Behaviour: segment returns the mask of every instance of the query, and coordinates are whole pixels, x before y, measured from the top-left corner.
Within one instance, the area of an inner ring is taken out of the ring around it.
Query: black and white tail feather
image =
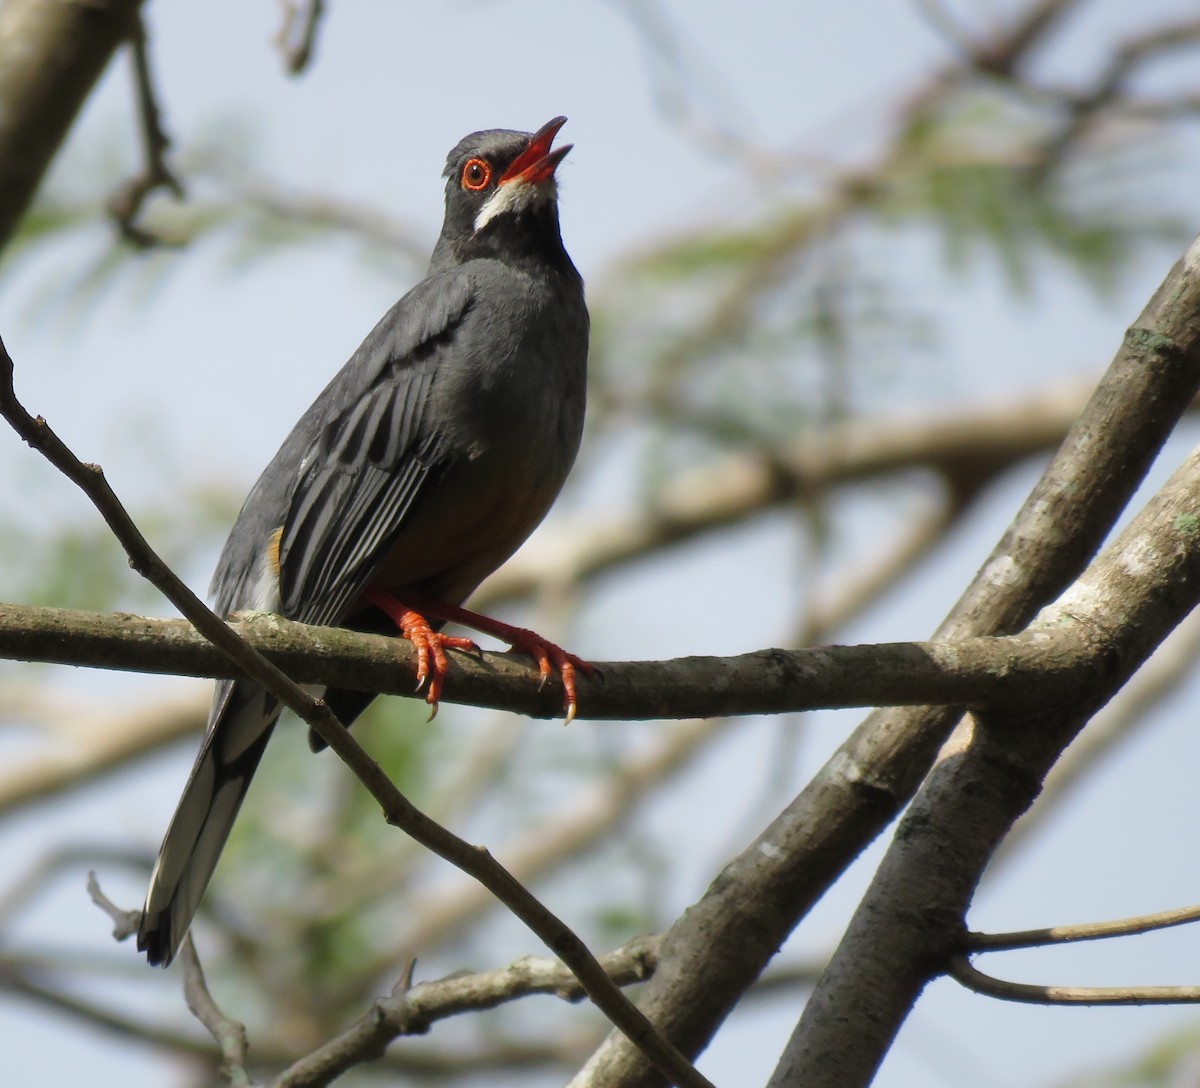
[[[183,940],[214,871],[249,786],[280,713],[278,702],[258,685],[245,682],[225,681],[218,685],[210,718],[211,723],[163,842],[153,870],[137,943],[153,966],[170,963]]]

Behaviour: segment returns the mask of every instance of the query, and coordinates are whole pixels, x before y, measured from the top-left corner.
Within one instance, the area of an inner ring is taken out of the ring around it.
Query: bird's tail
[[[277,701],[260,687],[243,681],[220,683],[215,695],[208,731],[164,839],[151,877],[137,943],[152,965],[169,965],[182,942],[209,882],[280,711]]]

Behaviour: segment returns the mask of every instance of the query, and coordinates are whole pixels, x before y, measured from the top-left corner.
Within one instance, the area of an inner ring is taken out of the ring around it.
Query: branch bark
[[[868,706],[982,705],[1066,696],[1078,679],[1085,643],[1074,630],[1026,636],[967,638],[957,641],[832,646],[796,650],[766,649],[730,657],[695,656],[661,661],[602,662],[600,678],[580,679],[581,717],[596,720],[680,719]],[[241,671],[187,621],[156,619],[121,613],[95,613],[0,603],[0,657],[192,676],[233,677]],[[413,653],[408,641],[332,628],[310,627],[269,614],[241,614],[228,628],[299,683],[324,684],[415,698]],[[551,719],[561,717],[561,692],[539,688],[537,669],[526,655],[484,652],[478,656],[456,653],[444,700]]]
[[[958,711],[921,708],[880,712],[869,717],[789,806],[718,876],[704,896],[665,934],[659,969],[643,995],[642,1006],[686,1053],[696,1054],[819,896],[911,797],[958,718]],[[1017,630],[1076,576],[1108,531],[1200,385],[1200,239],[1173,268],[1130,330],[1103,380],[1019,514],[935,637],[951,639]],[[571,1084],[650,1088],[663,1082],[635,1052],[612,1034]]]
[[[770,1083],[770,1088],[848,1088],[868,1084],[921,990],[963,948],[966,911],[988,860],[1012,824],[1034,799],[1050,766],[1095,711],[1113,695],[1200,599],[1200,454],[1199,450],[1054,605],[1045,609],[1029,632],[1067,627],[1083,632],[1096,651],[1099,669],[1079,698],[1024,710],[981,714],[955,737],[915,798],[826,972],[809,1001]]]
[[[115,52],[136,28],[142,0],[90,0],[86,3],[68,3],[61,0],[8,0],[0,9],[0,102],[6,105],[0,112],[0,250],[9,242],[70,126]]]
[[[99,466],[82,463],[41,417],[33,418],[15,396],[14,365],[4,344],[0,340],[0,413],[25,442],[39,452],[85,493],[128,554],[131,566],[154,584],[237,669],[238,673],[260,684],[306,722],[346,764],[381,807],[386,821],[485,885],[570,968],[593,1003],[655,1066],[682,1088],[709,1088],[713,1087],[611,981],[584,942],[484,849],[477,848],[433,821],[409,801],[327,707],[269,661],[197,598],[150,546],[108,484]]]

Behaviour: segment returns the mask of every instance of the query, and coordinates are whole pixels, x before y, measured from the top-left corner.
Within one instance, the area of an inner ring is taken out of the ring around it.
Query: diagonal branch
[[[773,1088],[868,1085],[918,995],[961,949],[963,920],[985,866],[1004,835],[1036,795],[1048,769],[1091,716],[1125,682],[1200,599],[1200,527],[1195,497],[1200,491],[1199,450],[1186,460],[1162,489],[1031,628],[1030,633],[1067,626],[1084,631],[1104,663],[1078,698],[1013,712],[981,713],[948,744],[903,818],[892,843],[829,966],[813,994],[769,1084]],[[1116,1000],[1111,993],[1079,1000]]]
[[[0,412],[22,439],[45,456],[87,494],[130,556],[130,565],[160,589],[196,628],[248,677],[261,684],[314,729],[350,768],[381,806],[387,821],[489,887],[493,893],[570,967],[593,1002],[654,1066],[684,1088],[711,1088],[708,1081],[661,1035],[650,1020],[613,984],[586,945],[485,850],[473,846],[434,822],[410,803],[322,701],[313,698],[205,606],[151,548],[105,480],[99,466],[82,464],[41,418],[34,419],[18,401],[13,384],[14,363],[0,339]]]
[[[118,47],[129,37],[142,4],[141,0],[94,0],[88,3],[48,3],[43,0],[9,0],[0,6],[0,102],[6,105],[0,112],[0,250],[9,243],[63,139]]]
[[[864,722],[784,811],[723,871],[705,895],[665,934],[661,965],[642,998],[642,1006],[689,1054],[699,1051],[791,931],[841,870],[890,822],[915,791],[960,715],[954,710],[916,709],[877,712]],[[936,636],[941,640],[1018,630],[1079,573],[1135,490],[1164,441],[1200,387],[1200,239],[1173,268],[1127,334],[1101,384],[1014,521]],[[572,1084],[576,1088],[598,1084],[643,1088],[663,1082],[621,1039],[611,1035]]]
[[[292,0],[282,0],[283,16],[276,42],[282,54],[287,74],[295,76],[301,74],[309,65],[314,52],[319,24],[324,14],[325,0],[306,0],[302,3]]]

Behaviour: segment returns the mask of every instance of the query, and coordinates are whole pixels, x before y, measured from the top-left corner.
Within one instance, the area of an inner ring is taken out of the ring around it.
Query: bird
[[[543,682],[556,670],[562,679],[567,720],[576,714],[576,674],[593,666],[533,633],[467,610],[462,605],[480,582],[510,556],[542,520],[568,477],[581,441],[585,411],[589,324],[583,281],[561,241],[556,170],[572,146],[551,147],[566,118],[558,116],[533,133],[490,128],[464,137],[446,158],[445,217],[425,277],[389,310],[297,423],[250,491],[220,555],[209,591],[218,614],[267,610],[304,623],[378,632],[399,629],[417,648],[417,684],[435,713],[448,669],[447,649],[478,650],[471,639],[441,633],[445,622],[466,623],[534,656]],[[136,942],[151,965],[169,965],[187,934],[281,710],[278,701],[258,684],[241,679],[217,681],[204,738],[154,865]],[[370,693],[328,688],[323,698],[348,726],[374,698]],[[314,751],[323,744],[310,732]]]

